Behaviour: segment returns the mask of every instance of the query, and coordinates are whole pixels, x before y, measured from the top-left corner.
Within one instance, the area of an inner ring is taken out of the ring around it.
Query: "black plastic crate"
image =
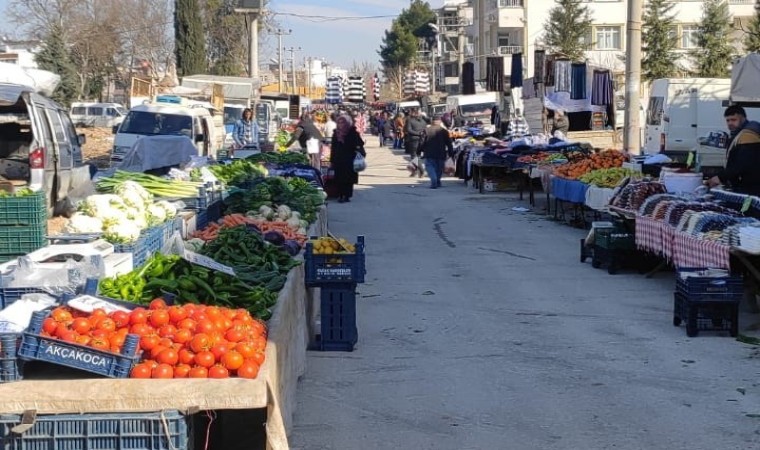
[[[616,227],[614,228],[599,228],[594,230],[594,242],[596,246],[610,250],[633,250],[636,248],[635,239],[635,234]]]
[[[0,197],[0,225],[42,225],[46,224],[47,218],[47,211],[44,191],[38,191],[33,195],[17,197],[16,196],[4,197]]]
[[[685,268],[679,269],[676,280],[676,291],[687,297],[692,301],[705,300],[728,301],[740,301],[744,295],[744,285],[742,276],[709,277],[705,276],[693,276],[683,279],[681,275],[685,272],[695,272],[706,269],[690,269]]]
[[[11,431],[22,422],[22,415],[4,414],[0,416],[0,447],[10,450],[74,450],[115,449],[128,450],[188,450],[192,427],[189,424],[190,416],[185,416],[175,410],[157,412],[103,413],[38,415],[34,418],[32,427],[20,434]]]
[[[17,353],[21,335],[20,333],[0,333],[0,383],[4,383],[8,382],[17,381],[22,379],[21,362],[17,357]]]
[[[306,285],[312,287],[332,283],[351,284],[364,283],[366,274],[365,255],[365,243],[364,236],[358,236],[355,245],[355,253],[351,254],[314,254],[313,249],[313,244],[307,241],[305,256],[305,275]],[[315,236],[311,239],[317,239]]]
[[[739,301],[711,300],[693,300],[679,292],[674,292],[674,299],[673,325],[677,327],[682,323],[686,323],[686,332],[689,337],[696,337],[700,330],[723,331],[728,331],[731,337],[738,336],[738,313]]]
[[[356,284],[343,284],[326,286],[321,288],[320,304],[321,312],[321,332],[317,346],[318,350],[325,351],[341,351],[352,352],[358,340],[358,332],[356,324]]]

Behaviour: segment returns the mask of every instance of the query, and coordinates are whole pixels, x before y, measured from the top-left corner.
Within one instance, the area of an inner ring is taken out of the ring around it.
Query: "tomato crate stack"
[[[0,415],[0,447],[6,449],[23,450],[94,449],[164,450],[187,450],[190,446],[192,427],[190,426],[191,416],[186,416],[175,410],[169,410],[160,412],[81,414],[65,414],[25,416],[9,414]],[[22,424],[31,427],[22,433],[17,433],[12,430]]]
[[[337,239],[330,237],[312,237],[306,246],[305,259],[305,275],[307,287],[320,287],[320,309],[321,321],[318,341],[311,348],[322,351],[352,351],[358,340],[358,330],[356,324],[356,285],[364,282],[366,273],[365,260],[365,236],[359,236],[355,244],[350,244],[343,239]]]
[[[21,365],[16,356],[17,350],[21,335],[18,333],[0,333],[0,383],[2,383],[20,380],[22,378]]]
[[[707,330],[728,331],[731,337],[735,337],[738,333],[738,306],[744,295],[744,288],[742,276],[732,276],[727,270],[683,268],[679,269],[674,296],[674,307],[673,322],[674,326],[679,326],[685,322],[687,335],[691,337],[697,336],[700,330]]]
[[[31,193],[0,197],[0,262],[5,262],[43,247],[46,243],[45,236],[47,232],[47,212],[45,199],[43,191]]]

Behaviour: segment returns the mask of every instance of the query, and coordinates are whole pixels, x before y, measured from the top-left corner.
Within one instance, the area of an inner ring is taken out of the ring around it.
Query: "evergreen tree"
[[[744,40],[744,47],[746,52],[760,52],[760,7],[756,7],[754,16],[753,16],[749,23]]]
[[[35,55],[35,59],[40,69],[49,71],[57,74],[61,77],[60,82],[53,94],[52,99],[66,106],[70,106],[71,102],[79,97],[79,90],[80,82],[76,67],[72,60],[71,55],[64,41],[62,28],[56,25],[52,27],[45,39],[44,38],[42,49]]]
[[[735,50],[732,44],[732,36],[733,26],[727,2],[723,0],[705,0],[703,8],[703,15],[699,25],[699,33],[697,39],[699,49],[691,52],[696,64],[696,71],[699,77],[716,78],[724,78],[730,76],[730,68]]]
[[[592,27],[592,21],[588,7],[582,4],[582,0],[555,0],[557,5],[549,11],[549,16],[544,26],[545,33],[544,38],[546,45],[574,60],[579,60],[583,58],[585,50],[590,48],[590,38]]]
[[[668,0],[649,0],[646,4],[646,8],[643,15],[643,49],[645,54],[642,60],[642,73],[644,79],[650,81],[655,79],[672,77],[678,69],[676,62],[678,58],[675,52],[678,38],[674,31],[675,27],[675,18],[672,12],[675,4]]]
[[[181,76],[206,73],[207,69],[206,40],[201,12],[199,7],[198,0],[176,0],[174,21],[175,29],[175,53],[178,75]]]
[[[410,65],[417,59],[418,38],[425,38],[430,31],[428,24],[436,22],[436,15],[427,1],[413,0],[408,9],[403,9],[399,15],[392,23],[390,30],[386,30],[378,53],[381,59],[383,67],[393,68],[394,71]]]

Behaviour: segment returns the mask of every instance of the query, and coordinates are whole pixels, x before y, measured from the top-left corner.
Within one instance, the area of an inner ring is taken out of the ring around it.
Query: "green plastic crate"
[[[47,219],[47,211],[44,192],[38,192],[34,195],[19,197],[0,197],[0,226],[19,225],[41,225],[46,223]]]
[[[39,249],[46,245],[47,222],[38,225],[20,226],[0,226],[0,255],[22,255]]]
[[[633,250],[636,248],[635,239],[635,234],[618,228],[599,228],[595,230],[595,236],[594,243],[599,247],[610,250]]]

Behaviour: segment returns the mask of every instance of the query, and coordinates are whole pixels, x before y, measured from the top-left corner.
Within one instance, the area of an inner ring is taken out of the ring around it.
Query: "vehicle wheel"
[[[592,263],[591,263],[593,268],[597,269],[601,267],[601,263],[600,261],[596,259],[592,259]]]
[[[690,337],[694,337],[698,336],[698,329],[696,323],[687,323],[687,336]]]
[[[680,317],[674,316],[673,319],[673,324],[675,327],[679,327],[681,325],[682,321]]]

